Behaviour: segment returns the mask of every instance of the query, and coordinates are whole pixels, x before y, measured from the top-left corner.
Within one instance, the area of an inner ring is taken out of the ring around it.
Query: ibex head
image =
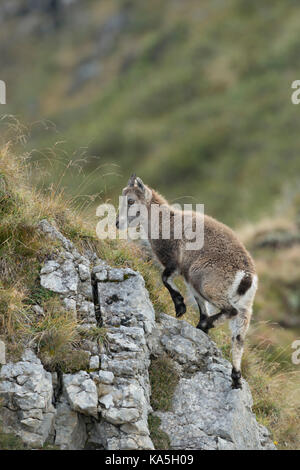
[[[139,206],[142,205],[147,206],[150,202],[152,197],[152,193],[151,189],[146,186],[140,178],[135,175],[137,174],[132,174],[128,181],[127,186],[123,189],[122,193],[123,199],[118,216],[117,217],[116,224],[117,228],[121,229],[128,225],[133,226],[141,221],[139,219],[140,213]]]

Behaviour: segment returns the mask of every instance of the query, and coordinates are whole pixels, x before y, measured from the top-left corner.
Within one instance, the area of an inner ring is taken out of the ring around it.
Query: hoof
[[[209,329],[207,325],[208,324],[203,324],[199,323],[196,328],[201,330],[202,331],[206,334],[208,334]]]
[[[214,326],[209,320],[204,320],[206,321],[199,322],[196,328],[201,330],[205,333],[208,334],[209,330],[215,327]]]
[[[232,380],[232,389],[242,389],[241,371],[236,371],[233,367],[231,376]]]
[[[177,318],[182,316],[186,311],[186,307],[184,303],[183,303],[176,305],[176,316]]]
[[[242,384],[241,380],[236,380],[238,381],[232,381],[232,389],[242,389]]]

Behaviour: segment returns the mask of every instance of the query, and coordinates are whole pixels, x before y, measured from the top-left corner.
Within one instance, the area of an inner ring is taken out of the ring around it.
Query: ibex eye
[[[128,205],[133,205],[135,202],[136,201],[132,199],[128,199]]]

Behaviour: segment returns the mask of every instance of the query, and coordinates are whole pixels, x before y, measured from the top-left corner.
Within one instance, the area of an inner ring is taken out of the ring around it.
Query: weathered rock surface
[[[94,268],[93,272],[98,280],[98,297],[103,325],[107,327],[107,341],[109,346],[101,353],[101,370],[97,378],[99,382],[98,389],[102,420],[98,427],[98,435],[101,435],[103,446],[107,449],[154,449],[150,438],[147,420],[150,408],[150,388],[148,370],[150,363],[150,353],[147,343],[147,339],[155,327],[155,314],[141,275],[129,269],[114,269],[101,264]]]
[[[147,292],[145,288],[145,284],[142,276],[130,269],[119,269],[100,266],[95,267],[96,273],[98,277],[102,281],[98,281],[98,295],[101,302],[101,315],[104,324],[108,326],[126,326],[131,328],[137,326],[143,329],[147,335],[151,333],[154,326],[154,311]]]
[[[40,361],[31,350],[25,350],[21,361],[14,363],[9,363],[2,366],[0,373],[0,398],[2,402],[1,415],[4,430],[8,432],[12,432],[19,436],[25,443],[32,447],[42,447],[52,432],[53,428],[55,413],[55,409],[52,404],[53,392],[52,381],[52,377],[50,373],[45,371]]]
[[[84,371],[81,371],[75,374],[64,374],[63,379],[63,383],[68,401],[70,405],[73,410],[83,414],[93,416],[97,419],[98,413],[97,407],[98,405],[98,399],[97,388],[94,382],[90,377],[88,373]]]
[[[62,398],[57,404],[56,410],[55,429],[55,445],[64,450],[70,450],[83,449],[87,440],[86,425],[83,416],[72,409],[66,399]]]
[[[61,250],[53,259],[49,259],[44,265],[41,270],[40,281],[42,286],[60,295],[67,310],[71,311],[78,314],[84,328],[96,325],[95,306],[93,300],[93,296],[91,278],[91,265],[97,258],[95,254],[88,253],[88,256],[82,256],[74,246],[72,242],[67,239],[54,227],[48,221],[44,220],[40,222],[39,229],[45,234],[53,240],[60,242],[61,246]]]
[[[6,349],[4,341],[0,340],[0,365],[2,365],[6,363]]]
[[[153,449],[148,427],[148,414],[150,410],[150,389],[148,371],[150,363],[150,351],[146,341],[155,326],[155,314],[141,275],[129,269],[113,269],[90,252],[83,257],[70,242],[55,228],[45,220],[40,223],[39,228],[47,236],[58,242],[58,248],[45,263],[41,270],[41,286],[59,294],[63,305],[81,320],[81,328],[90,328],[102,324],[107,330],[105,345],[100,348],[96,341],[85,341],[84,346],[90,355],[90,370],[61,375],[44,373],[52,382],[50,389],[52,394],[54,406],[52,410],[55,415],[52,422],[53,427],[44,438],[63,449],[81,449],[88,447],[103,449]],[[29,411],[39,405],[32,400],[27,403]],[[33,443],[37,447],[42,447],[44,439]],[[2,382],[2,388],[5,389],[6,383]],[[35,312],[39,315],[39,309],[35,308]],[[20,367],[19,363],[10,367]],[[22,380],[21,372],[17,379]],[[30,445],[29,439],[23,439]]]
[[[223,359],[219,350],[207,335],[187,323],[162,314],[160,323],[155,323],[155,314],[142,276],[133,270],[112,268],[93,253],[87,252],[82,256],[70,241],[45,220],[38,227],[45,234],[58,242],[58,249],[41,269],[41,285],[60,295],[62,305],[81,321],[81,328],[89,329],[102,325],[106,330],[106,338],[102,345],[92,340],[83,340],[81,348],[89,353],[89,370],[72,374],[48,373],[31,349],[26,350],[20,362],[3,365],[0,372],[0,396],[3,400],[0,416],[3,422],[5,431],[16,433],[30,448],[40,448],[47,442],[63,449],[153,449],[148,426],[148,414],[152,411],[150,403],[151,392],[149,378],[150,356],[169,355],[179,373],[180,379],[174,394],[172,411],[155,413],[161,418],[161,428],[169,435],[172,449],[259,449],[274,448],[266,429],[258,424],[251,410],[252,400],[248,385],[244,381],[243,390],[231,390],[231,365]],[[39,306],[35,306],[34,312],[38,315],[43,313]]]

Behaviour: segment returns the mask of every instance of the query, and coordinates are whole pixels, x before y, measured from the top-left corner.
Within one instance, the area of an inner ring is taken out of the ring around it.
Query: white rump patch
[[[228,291],[228,296],[230,304],[239,310],[242,309],[249,310],[252,308],[252,304],[254,299],[258,284],[258,279],[257,275],[251,274],[252,278],[252,282],[251,286],[244,294],[240,295],[237,292],[239,286],[247,271],[239,270],[236,274],[233,282],[231,286]]]

